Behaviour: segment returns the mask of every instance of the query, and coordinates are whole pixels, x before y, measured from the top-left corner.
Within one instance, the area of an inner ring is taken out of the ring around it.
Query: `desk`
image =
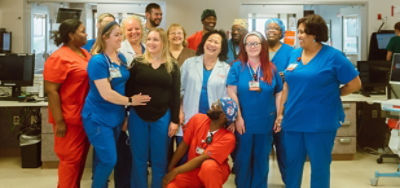
[[[5,107],[47,107],[48,105],[48,103],[43,101],[39,102],[27,102],[11,101],[0,101],[0,107],[4,108]]]
[[[383,101],[387,100],[385,95],[371,95],[371,97],[366,97],[362,95],[358,94],[352,94],[342,97],[341,97],[345,114],[345,120],[342,124],[342,126],[338,129],[332,153],[332,159],[337,160],[352,160],[356,152],[357,144],[357,115],[358,117],[357,108],[357,103],[365,102],[369,104],[379,103]]]
[[[379,103],[383,101],[386,101],[387,99],[386,95],[371,95],[370,97],[366,97],[360,94],[352,94],[345,96],[341,97],[342,101],[345,102],[366,102],[371,104],[374,103]]]
[[[25,108],[31,108],[28,110],[40,110],[41,120],[41,153],[42,167],[57,167],[58,163],[58,159],[54,151],[54,138],[53,134],[52,125],[48,123],[48,103],[43,101],[37,102],[29,102],[7,101],[0,101],[0,121],[2,126],[0,128],[0,143],[7,143],[1,145],[5,155],[19,155],[19,147],[18,143],[17,136],[22,125],[14,126],[12,122],[13,116],[21,116],[21,111]]]

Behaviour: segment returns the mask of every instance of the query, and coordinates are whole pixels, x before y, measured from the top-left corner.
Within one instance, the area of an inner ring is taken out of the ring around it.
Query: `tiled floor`
[[[358,153],[355,158],[355,160],[349,161],[333,161],[331,171],[331,188],[366,188],[370,187],[369,179],[374,176],[374,171],[387,172],[394,172],[397,168],[397,163],[389,163],[377,164],[376,161],[377,156],[363,153]],[[43,169],[39,168],[33,169],[24,169],[20,168],[20,159],[16,157],[0,157],[0,188],[55,188],[57,181],[57,169]],[[283,188],[284,186],[280,178],[280,176],[276,161],[272,159],[270,161],[270,171],[268,183],[270,188]],[[400,188],[400,178],[381,178],[378,183],[378,188]],[[91,169],[86,167],[82,183],[82,188],[89,188],[91,183]],[[304,188],[309,187],[310,168],[309,163],[306,163],[304,172],[303,183]],[[223,188],[234,188],[234,175],[231,175]],[[114,187],[112,184],[110,188]]]

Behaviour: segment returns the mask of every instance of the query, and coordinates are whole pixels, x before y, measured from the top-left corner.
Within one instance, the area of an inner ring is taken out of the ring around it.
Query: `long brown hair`
[[[171,73],[173,68],[173,63],[175,63],[171,57],[169,51],[169,47],[168,38],[166,32],[161,28],[153,28],[147,33],[155,32],[159,34],[161,39],[162,47],[161,57],[166,59],[166,68],[168,73]],[[143,63],[151,63],[148,61],[152,58],[146,47],[146,49],[144,55],[144,59]],[[146,40],[147,42],[147,37]]]
[[[245,47],[245,42],[247,38],[247,37],[252,35],[256,36],[260,39],[261,43],[261,50],[259,55],[260,63],[260,67],[263,72],[263,75],[262,80],[266,82],[270,85],[271,85],[273,76],[276,72],[276,68],[274,64],[271,62],[269,60],[268,44],[264,37],[263,37],[261,33],[253,31],[254,32],[250,32],[244,36],[244,37],[240,42],[240,51],[239,58],[241,61],[243,66],[245,66],[248,61],[248,56]]]

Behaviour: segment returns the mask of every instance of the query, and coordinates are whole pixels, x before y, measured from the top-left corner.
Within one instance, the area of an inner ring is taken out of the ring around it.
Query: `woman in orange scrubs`
[[[56,45],[63,45],[49,57],[44,66],[44,70],[43,74],[45,91],[48,95],[49,113],[49,122],[52,123],[55,135],[55,151],[60,161],[58,169],[58,188],[76,188],[80,187],[80,183],[89,146],[89,142],[82,125],[81,112],[89,87],[88,82],[88,75],[86,69],[91,55],[86,51],[81,48],[87,41],[86,36],[85,27],[79,20],[69,19],[61,23],[58,31],[54,36]]]

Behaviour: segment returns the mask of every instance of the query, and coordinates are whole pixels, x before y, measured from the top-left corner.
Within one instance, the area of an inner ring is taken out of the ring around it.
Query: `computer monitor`
[[[385,50],[386,50],[386,48],[391,38],[395,36],[395,33],[377,33],[376,36],[377,43],[378,45],[378,49]]]
[[[57,15],[56,23],[62,23],[64,20],[69,19],[75,19],[79,20],[81,15],[82,10],[78,9],[63,8],[59,8]]]
[[[369,49],[368,60],[386,60],[386,56],[387,52],[386,48],[388,43],[390,40],[395,34],[394,35],[394,30],[382,30],[378,32],[373,32],[371,35]]]
[[[390,80],[389,82],[390,86],[390,93],[389,98],[393,98],[397,99],[400,98],[400,53],[394,53],[393,56],[391,65]]]
[[[386,90],[386,86],[388,85],[389,74],[391,65],[389,62],[385,61],[373,60],[369,60],[371,61],[358,61],[357,63],[357,67],[360,73],[360,77],[362,84],[362,94],[368,95],[371,94],[385,94]]]
[[[11,53],[12,35],[12,33],[11,32],[7,32],[3,30],[4,31],[0,31],[0,53]]]
[[[32,86],[33,84],[34,70],[35,58],[34,54],[0,54],[0,86],[13,87],[12,97],[20,97],[20,86]]]

